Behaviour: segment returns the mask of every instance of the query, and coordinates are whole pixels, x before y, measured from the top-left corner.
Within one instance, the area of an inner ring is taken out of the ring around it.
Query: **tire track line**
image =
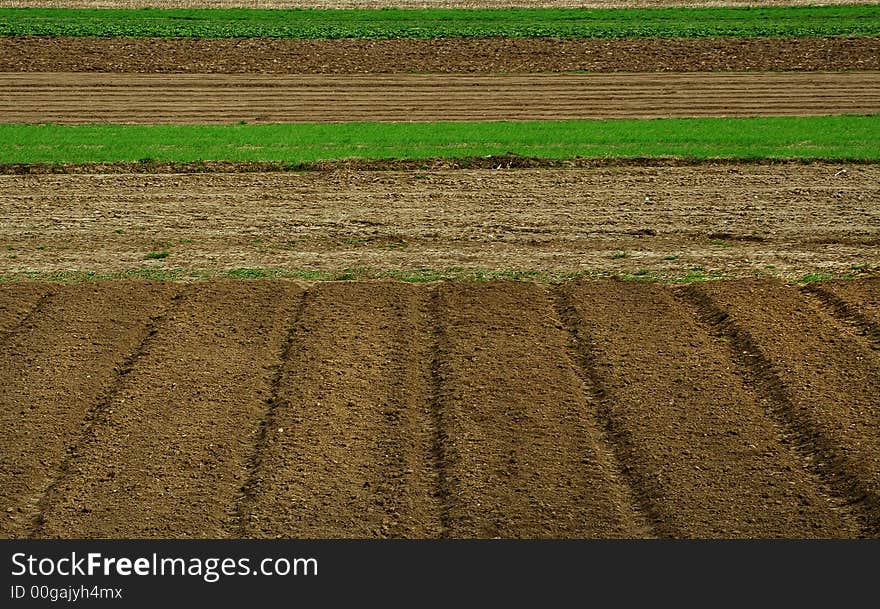
[[[588,538],[649,536],[648,529],[615,473],[583,387],[565,348],[570,337],[555,317],[553,299],[543,286],[527,283],[495,282],[488,284],[440,284],[444,322],[443,349],[447,351],[440,372],[444,383],[443,406],[444,456],[446,461],[450,536],[474,538]]]
[[[170,298],[167,285],[151,283],[86,283],[57,287],[54,297],[45,301],[28,332],[20,332],[6,342],[0,356],[0,452],[0,499],[6,510],[6,518],[0,521],[0,536],[26,536],[40,530],[46,491],[68,466],[72,449],[88,426],[96,406],[113,384],[120,367],[141,342],[152,317],[165,308]]]
[[[0,346],[3,346],[15,336],[33,325],[33,321],[38,317],[41,312],[50,301],[56,291],[46,287],[46,291],[41,294],[37,298],[17,320],[12,323],[8,329],[0,329]]]
[[[95,427],[105,422],[106,411],[110,408],[129,375],[136,367],[138,362],[149,350],[166,319],[176,308],[185,295],[182,290],[178,290],[171,297],[168,303],[162,311],[150,317],[143,330],[143,336],[135,347],[114,370],[114,377],[104,394],[85,415],[81,431],[68,446],[63,459],[55,471],[47,479],[44,487],[31,502],[35,507],[35,512],[31,518],[31,525],[28,537],[35,538],[44,536],[45,513],[50,508],[56,490],[71,473],[71,464],[81,453],[86,445],[93,439]]]
[[[695,307],[712,335],[727,341],[731,357],[741,375],[764,398],[762,404],[769,418],[782,428],[794,441],[794,447],[800,454],[805,467],[825,483],[832,494],[845,502],[850,518],[858,522],[865,536],[880,536],[880,496],[859,476],[854,473],[856,468],[849,458],[842,453],[836,442],[811,420],[802,415],[788,386],[780,376],[774,363],[763,351],[758,341],[710,296],[692,285],[679,290],[678,296]]]
[[[244,529],[249,537],[336,538],[404,537],[430,538],[442,534],[433,449],[434,437],[431,408],[430,315],[427,294],[421,287],[399,283],[337,283],[317,284],[300,320],[301,335],[284,370],[278,389],[279,399],[250,492]]]
[[[286,400],[281,394],[280,389],[286,375],[286,368],[297,340],[297,336],[305,309],[312,293],[307,289],[301,294],[299,303],[291,318],[278,360],[270,382],[270,393],[266,401],[266,410],[258,428],[251,453],[247,458],[245,466],[247,473],[240,490],[240,497],[235,501],[232,511],[233,516],[228,529],[229,537],[248,538],[247,517],[256,498],[256,489],[260,482],[259,473],[267,447],[269,430],[274,427],[277,411]]]
[[[440,537],[448,537],[451,527],[450,501],[451,493],[449,474],[447,467],[451,457],[448,453],[449,437],[444,410],[444,357],[448,352],[443,324],[443,312],[442,296],[438,287],[429,290],[428,299],[428,315],[431,334],[430,359],[430,406],[432,429],[432,455],[436,476],[435,492],[439,505],[440,529]]]
[[[873,349],[880,350],[880,324],[870,319],[837,294],[820,284],[810,283],[801,288],[802,293],[815,299],[828,309],[838,320],[856,328],[859,334],[865,337]]]
[[[569,355],[592,401],[596,406],[596,418],[600,426],[602,440],[612,458],[611,462],[618,477],[624,481],[631,503],[644,520],[645,530],[655,537],[668,537],[674,534],[664,526],[663,520],[642,481],[634,469],[625,465],[627,454],[631,452],[632,440],[627,431],[618,424],[609,406],[609,394],[600,376],[597,372],[595,358],[589,347],[590,338],[585,335],[569,295],[562,286],[556,286],[551,292],[557,317],[562,323],[569,335]]]

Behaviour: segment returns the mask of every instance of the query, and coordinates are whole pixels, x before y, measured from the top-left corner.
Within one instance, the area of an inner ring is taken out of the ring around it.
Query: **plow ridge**
[[[832,494],[841,499],[859,524],[864,536],[880,537],[880,497],[853,472],[852,464],[842,453],[839,446],[798,409],[788,387],[781,377],[774,362],[765,355],[758,341],[708,295],[695,286],[688,286],[678,292],[679,297],[693,305],[712,334],[727,341],[731,358],[743,378],[764,398],[761,402],[768,416],[794,440],[794,447],[801,454],[803,464],[822,480]]]
[[[566,291],[560,287],[552,291],[555,312],[569,335],[569,356],[575,364],[575,370],[589,395],[590,400],[596,407],[596,417],[600,426],[602,441],[608,449],[611,463],[619,479],[623,480],[633,507],[641,518],[644,532],[653,537],[667,536],[672,534],[664,528],[663,521],[641,479],[634,470],[626,465],[632,450],[632,440],[626,430],[618,424],[609,407],[610,396],[596,369],[595,357],[589,347],[590,339],[586,334]]]
[[[62,460],[56,470],[48,478],[45,487],[39,494],[35,502],[35,509],[28,537],[44,537],[45,512],[52,504],[56,490],[70,473],[72,462],[78,458],[83,449],[92,438],[95,426],[105,423],[104,419],[107,409],[111,407],[117,395],[124,385],[128,376],[135,368],[138,362],[149,350],[164,321],[184,297],[184,292],[177,292],[171,298],[165,309],[149,319],[143,329],[143,336],[134,348],[115,369],[113,379],[103,394],[95,403],[94,407],[85,414],[80,434],[69,444]]]

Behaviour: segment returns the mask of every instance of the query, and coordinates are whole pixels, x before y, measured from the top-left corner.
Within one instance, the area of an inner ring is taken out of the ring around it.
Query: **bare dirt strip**
[[[16,73],[0,74],[0,122],[49,122],[69,124],[97,122],[128,123],[195,123],[341,121],[437,121],[684,117],[704,116],[815,115],[849,113],[873,113],[880,110],[880,72],[845,73],[728,73],[544,75],[373,75],[355,76],[309,75],[291,76],[263,75],[153,75],[73,73],[46,74]]]
[[[320,74],[435,73],[646,72],[789,71],[880,70],[880,39],[867,37],[839,38],[742,38],[682,39],[593,39],[511,38],[419,40],[407,39],[379,40],[195,39],[21,37],[0,37],[0,72],[229,73]]]
[[[277,388],[257,462],[241,506],[240,536],[348,537],[439,537],[442,523],[431,379],[431,337],[427,311],[428,293],[406,284],[371,285],[367,284],[320,284],[312,287],[303,302],[292,332],[290,346],[277,381]]]
[[[847,282],[827,282],[807,285],[805,290],[814,295],[821,301],[832,308],[837,316],[850,324],[870,341],[875,349],[880,349],[880,278],[858,284]]]
[[[874,537],[880,535],[876,489],[880,354],[830,306],[806,291],[773,281],[724,282],[680,287],[637,282],[581,281],[554,286],[514,282],[408,284],[361,282],[303,284],[280,280],[250,282],[31,284],[0,284],[2,301],[51,288],[53,296],[0,352],[2,435],[1,536],[8,537],[790,537]],[[864,281],[851,288],[876,294],[876,282]]]
[[[681,167],[635,166],[555,170],[474,170],[348,171],[287,173],[124,175],[0,175],[0,272],[7,273],[75,270],[113,272],[135,268],[220,270],[245,267],[336,271],[359,267],[398,270],[426,267],[442,270],[455,267],[556,272],[589,271],[618,274],[648,269],[661,273],[722,272],[736,277],[764,273],[795,277],[816,272],[847,274],[880,266],[880,169],[875,165],[728,164]],[[165,259],[145,260],[148,252],[169,252]]]

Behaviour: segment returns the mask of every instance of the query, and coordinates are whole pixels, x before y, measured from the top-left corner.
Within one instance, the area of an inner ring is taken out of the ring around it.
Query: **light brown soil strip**
[[[880,280],[874,279],[859,282],[845,281],[835,282],[827,281],[807,284],[802,290],[815,296],[829,307],[838,318],[852,325],[870,341],[876,349],[880,349]]]
[[[55,482],[71,451],[77,450],[82,428],[87,425],[102,396],[113,384],[121,366],[149,332],[149,320],[167,307],[174,286],[139,283],[134,291],[118,290],[118,284],[81,284],[61,287],[22,331],[17,333],[4,344],[0,364],[0,460],[0,503],[4,511],[0,526],[0,537],[31,536],[42,515],[40,511],[47,489]]]
[[[880,72],[846,73],[723,73],[546,75],[365,75],[361,76],[191,75],[56,73],[0,73],[0,122],[49,122],[69,124],[97,122],[160,124],[209,124],[247,121],[252,123],[330,121],[460,121],[786,115],[817,115],[847,113],[870,113],[880,111]]]
[[[20,286],[8,284],[0,284],[0,345],[3,345],[11,334],[24,329],[34,317],[38,316],[40,310],[45,304],[52,291],[52,286],[47,284],[33,283],[27,283]]]
[[[402,284],[315,284],[295,330],[295,342],[281,377],[277,403],[253,489],[249,512],[244,520],[247,537],[359,537],[436,537],[442,534],[431,407],[430,332],[428,317],[428,295],[423,288]]]
[[[505,38],[417,40],[408,39],[392,40],[181,39],[0,37],[0,72],[230,73],[305,74],[451,73],[640,72],[807,71],[880,70],[880,39],[865,37],[842,38],[758,38],[573,40],[544,38],[533,39]]]
[[[441,318],[440,323],[442,364],[438,370],[443,385],[440,400],[444,425],[450,535],[454,537],[594,537],[651,536],[651,528],[630,500],[630,493],[616,471],[613,454],[601,441],[602,436],[582,383],[567,352],[568,335],[555,318],[552,299],[539,285],[502,283],[487,285],[440,285]]]
[[[764,399],[768,413],[784,426],[812,468],[823,476],[838,495],[847,500],[864,524],[864,531],[870,536],[880,536],[880,399],[880,360],[875,352],[858,340],[851,329],[837,322],[818,304],[806,299],[796,288],[773,282],[744,281],[733,284],[724,282],[690,286],[685,295],[700,308],[706,320],[715,325],[719,336],[725,338],[741,371]]]
[[[456,267],[537,271],[583,271],[622,274],[648,269],[659,273],[722,272],[735,276],[769,273],[795,277],[820,270],[845,274],[861,263],[880,269],[880,195],[880,165],[789,164],[765,165],[735,164],[680,167],[640,165],[559,170],[418,170],[383,172],[335,171],[331,172],[167,175],[34,175],[0,177],[0,243],[11,244],[16,259],[3,259],[3,272],[76,268],[110,272],[133,268],[222,270],[228,268],[311,269],[339,272],[346,268],[405,269],[424,267],[441,270]],[[166,259],[145,260],[148,251],[170,251]]]
[[[764,415],[756,396],[731,369],[726,347],[711,338],[695,321],[690,310],[675,299],[666,285],[630,282],[585,282],[566,287],[563,291],[577,321],[574,330],[603,390],[603,403],[616,441],[621,445],[621,460],[630,468],[659,523],[658,528],[666,535],[677,537],[857,537],[859,527],[842,516],[840,503],[823,491],[822,484],[804,469],[784,434]]]
[[[46,502],[41,534],[51,537],[223,537],[232,518],[234,501],[246,476],[246,465],[270,389],[271,366],[267,365],[278,357],[288,321],[301,289],[287,282],[221,282],[189,286],[174,311],[168,315],[150,344],[150,349],[137,362],[93,429],[89,439],[69,462],[67,475],[57,482]]]

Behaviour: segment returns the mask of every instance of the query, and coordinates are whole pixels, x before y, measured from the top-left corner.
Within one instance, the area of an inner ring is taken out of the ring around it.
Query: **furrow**
[[[299,304],[289,322],[286,336],[281,348],[280,354],[272,375],[269,394],[266,402],[264,415],[256,431],[252,451],[246,462],[246,475],[232,511],[234,515],[229,524],[231,528],[227,532],[229,538],[247,537],[248,531],[247,523],[254,500],[258,481],[257,476],[263,461],[269,435],[275,427],[276,413],[281,400],[280,389],[283,382],[283,375],[288,362],[295,347],[301,318],[310,294],[306,291],[301,295]]]
[[[286,364],[279,392],[279,401],[255,479],[252,504],[246,525],[247,536],[262,537],[431,538],[443,535],[438,476],[434,455],[434,433],[431,409],[431,343],[428,293],[415,285],[388,283],[332,283],[313,286],[297,332],[297,347]]]
[[[555,317],[552,298],[537,284],[499,282],[491,284],[441,284],[438,304],[442,312],[443,364],[437,369],[444,387],[439,399],[442,406],[450,537],[507,538],[633,537],[650,535],[624,484],[617,477],[611,456],[605,449],[582,382],[567,354],[568,334]]]
[[[570,336],[568,347],[569,356],[575,365],[589,399],[595,406],[595,416],[601,432],[602,441],[608,448],[611,463],[619,478],[625,482],[630,502],[638,511],[641,520],[645,523],[643,529],[655,536],[669,536],[673,534],[665,528],[662,516],[635,470],[626,463],[628,452],[625,448],[629,441],[628,434],[617,425],[609,407],[608,393],[597,373],[595,358],[590,347],[591,339],[584,335],[581,322],[567,290],[560,288],[553,290],[555,312]]]
[[[18,333],[25,331],[33,327],[34,320],[38,317],[40,312],[50,300],[53,290],[49,284],[11,282],[0,285],[0,347],[10,340]]]
[[[450,499],[451,493],[449,467],[450,460],[447,450],[449,443],[449,434],[443,405],[444,385],[444,362],[448,352],[443,325],[443,305],[440,290],[433,287],[429,293],[428,316],[431,331],[430,360],[430,407],[433,438],[431,449],[436,473],[436,484],[435,493],[439,507],[440,533],[442,537],[447,537],[451,528],[450,513]]]
[[[273,375],[272,363],[286,338],[287,323],[300,300],[301,288],[292,282],[218,281],[188,285],[185,297],[169,315],[134,368],[126,376],[90,433],[89,440],[70,461],[67,473],[58,483],[44,513],[42,531],[49,537],[82,538],[108,537],[145,538],[223,537],[232,528],[234,503],[247,475],[247,464],[263,417]]]
[[[875,279],[861,282],[848,281],[836,282],[809,283],[802,288],[802,292],[815,297],[827,307],[841,321],[852,326],[870,342],[874,349],[880,350],[880,282]]]
[[[844,506],[825,491],[820,480],[803,469],[784,435],[766,417],[756,396],[732,370],[726,347],[717,343],[693,318],[694,312],[673,297],[663,284],[636,282],[581,282],[562,287],[570,307],[568,316],[583,351],[590,350],[585,367],[603,392],[601,413],[620,458],[661,533],[671,537],[761,537],[850,537],[859,534],[858,526],[844,514]]]
[[[133,281],[127,284],[89,283],[61,286],[28,323],[28,331],[17,333],[8,339],[0,355],[0,451],[4,457],[0,464],[0,503],[5,511],[0,527],[0,537],[24,537],[33,534],[41,513],[46,491],[65,470],[68,456],[105,395],[113,386],[120,367],[142,341],[151,320],[165,308],[172,294],[167,286]]]
[[[102,423],[116,396],[123,386],[127,377],[137,365],[139,360],[148,352],[167,315],[175,309],[183,297],[183,292],[178,292],[171,297],[166,307],[153,315],[142,328],[142,337],[136,346],[114,370],[114,377],[102,396],[96,402],[95,406],[86,413],[80,432],[69,444],[64,457],[57,469],[46,480],[44,486],[38,493],[35,499],[29,502],[34,508],[35,512],[31,517],[32,522],[28,537],[33,538],[44,537],[45,514],[51,504],[57,488],[70,472],[70,465],[90,440],[95,426]]]
[[[863,536],[880,537],[880,410],[880,362],[869,348],[856,341],[829,316],[799,297],[797,290],[779,283],[742,281],[735,284],[690,285],[680,293],[696,306],[716,337],[725,341],[740,374],[759,396],[766,414],[787,432],[807,468],[823,479],[830,490],[844,502],[860,523]]]

